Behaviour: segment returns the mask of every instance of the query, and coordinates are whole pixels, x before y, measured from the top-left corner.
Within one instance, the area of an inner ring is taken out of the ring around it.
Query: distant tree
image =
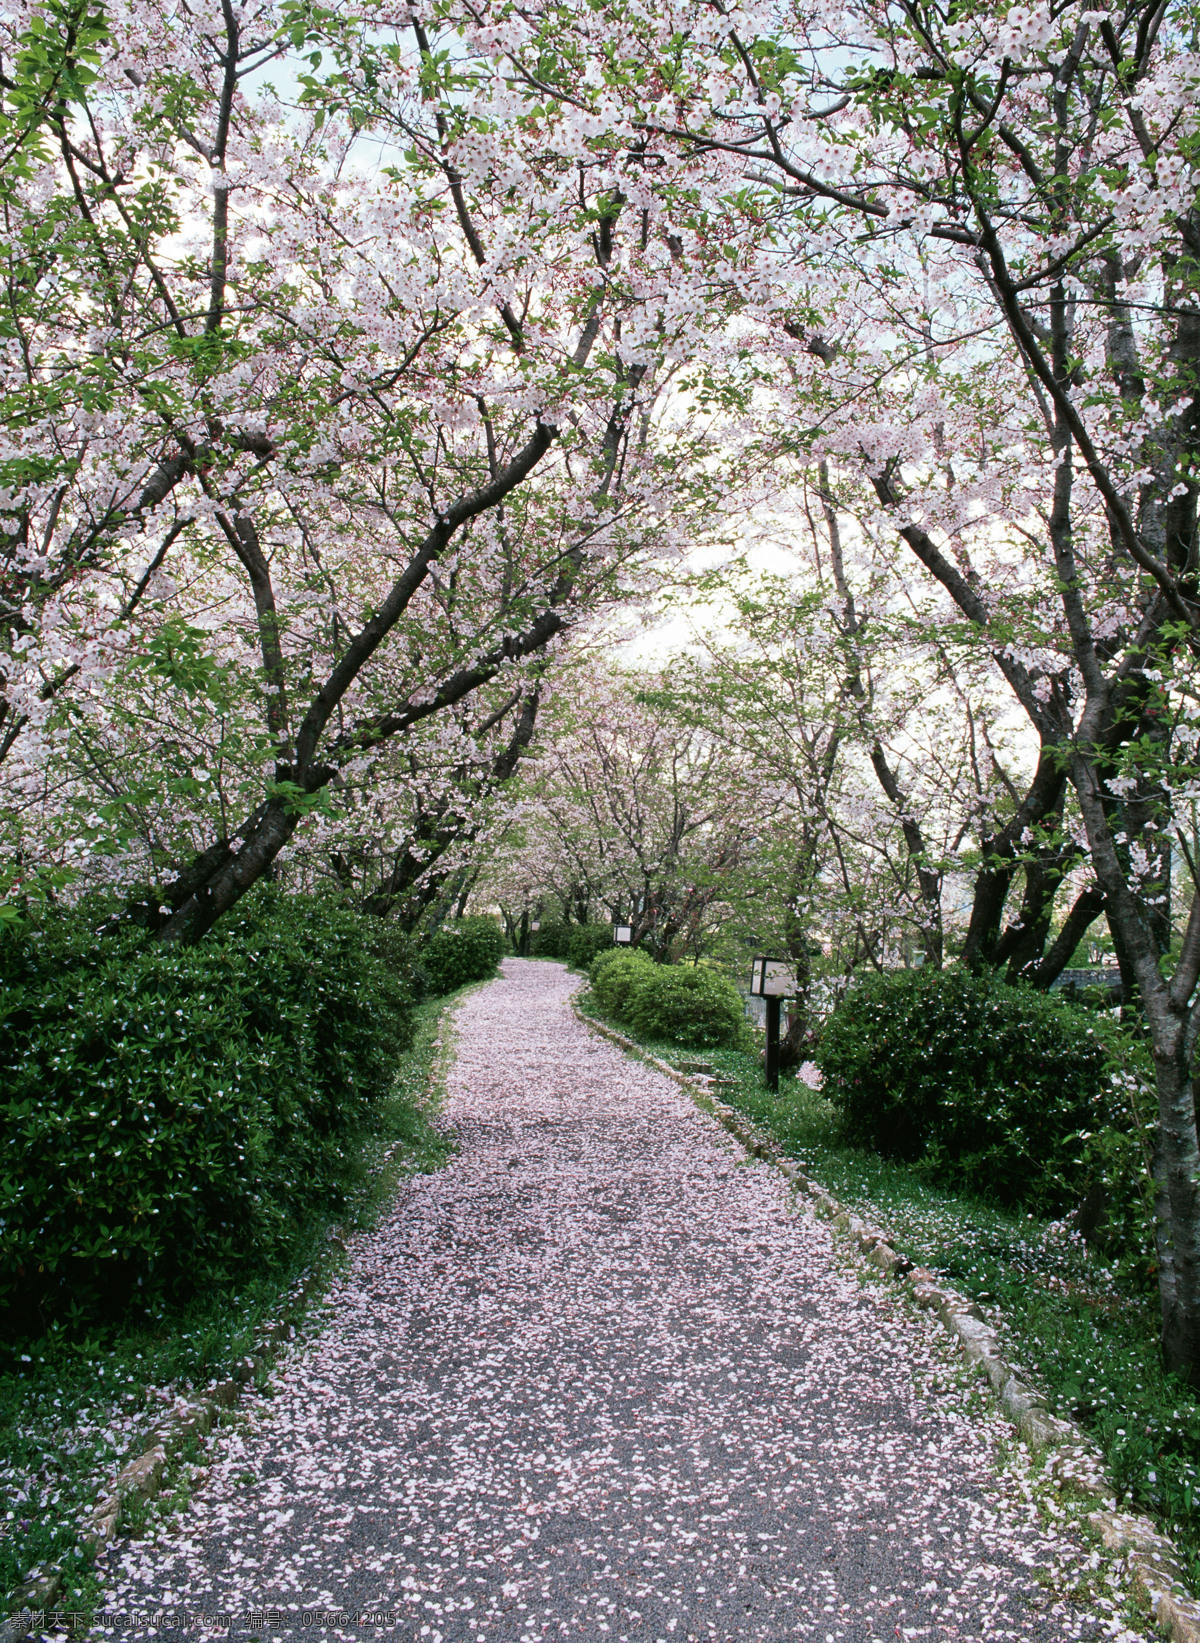
[[[515,873],[528,899],[556,897],[566,914],[603,908],[607,917],[632,924],[632,940],[660,959],[702,950],[712,915],[727,900],[746,851],[746,805],[751,795],[738,760],[727,757],[717,739],[663,710],[654,676],[634,676],[593,665],[564,670],[542,716],[535,761],[523,780],[512,838],[480,882],[480,894],[485,896]]]

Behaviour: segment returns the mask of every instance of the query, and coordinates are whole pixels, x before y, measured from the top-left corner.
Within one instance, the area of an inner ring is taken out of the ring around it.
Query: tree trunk
[[[1028,968],[1041,953],[1048,930],[1048,912],[1039,946],[1032,928],[1041,922],[1041,909],[1032,904],[1028,877],[1026,887],[1027,906],[1016,924],[1001,934],[1005,908],[1019,864],[1018,857],[1026,831],[1062,816],[1067,780],[1054,745],[1043,732],[1038,764],[1031,782],[1013,816],[997,834],[980,840],[985,864],[976,875],[970,920],[962,954],[963,962],[974,971],[1009,960],[1019,943],[1022,948],[1020,963],[1013,968]]]
[[[1200,972],[1200,890],[1194,900],[1176,978],[1171,984],[1161,974],[1155,933],[1143,910],[1142,899],[1130,888],[1106,810],[1106,798],[1094,761],[1077,751],[1070,765],[1115,945],[1136,978],[1153,1056],[1158,1108],[1155,1167],[1156,1233],[1164,1367],[1200,1389],[1200,1156],[1192,1068],[1200,1005],[1191,1001]]]
[[[1089,885],[1081,892],[1067,917],[1057,938],[1037,965],[1023,973],[1036,988],[1047,990],[1063,971],[1079,943],[1097,917],[1104,911],[1104,896],[1097,885]]]
[[[1187,1060],[1178,1047],[1173,1054],[1154,1045],[1159,1104],[1159,1121],[1155,1163],[1157,1223],[1156,1228],[1164,1366],[1195,1387],[1200,1387],[1200,1147],[1197,1143],[1194,1086]],[[1176,1023],[1176,1040],[1184,1036]]]
[[[797,978],[797,992],[795,1004],[787,1019],[787,1025],[780,1042],[779,1063],[781,1071],[791,1071],[799,1067],[808,1057],[811,1012],[810,1008],[811,970],[810,952],[807,939],[802,937],[798,942],[789,943],[789,954],[795,966]]]
[[[289,812],[276,803],[268,802],[248,829],[241,849],[227,855],[223,861],[175,910],[158,931],[158,940],[166,944],[196,942],[267,873],[279,852],[291,839],[301,818],[298,811]]]

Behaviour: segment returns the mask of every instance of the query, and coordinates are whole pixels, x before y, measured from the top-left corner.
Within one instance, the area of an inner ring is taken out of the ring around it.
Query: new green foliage
[[[1092,1194],[1093,1213],[1127,1233],[1145,1231],[1144,1127],[1136,1053],[1106,1018],[990,974],[919,969],[859,980],[825,1024],[817,1059],[847,1142],[913,1165],[939,1184],[1050,1215],[1076,1209]]]
[[[404,964],[377,949],[374,923],[316,898],[259,893],[194,948],[147,945],[135,929],[98,935],[80,915],[48,916],[0,944],[0,1112],[8,1144],[0,1155],[0,1304],[11,1332],[34,1333],[47,1325],[179,1297],[285,1252],[308,1215],[337,1209],[355,1169],[356,1137],[391,1084],[397,1055],[408,1041],[414,990]]]
[[[430,991],[435,994],[447,993],[467,984],[490,977],[505,951],[505,938],[497,922],[489,917],[475,916],[456,920],[435,932],[420,951],[419,960]]]

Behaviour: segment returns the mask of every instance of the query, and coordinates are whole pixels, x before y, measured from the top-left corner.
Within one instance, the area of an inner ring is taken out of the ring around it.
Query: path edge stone
[[[312,1298],[328,1286],[330,1275],[320,1258],[288,1294],[280,1319],[261,1330],[252,1349],[235,1367],[233,1376],[208,1388],[204,1396],[167,1412],[148,1436],[147,1446],[121,1468],[110,1491],[100,1498],[84,1516],[79,1539],[97,1553],[116,1538],[125,1502],[149,1498],[158,1491],[168,1464],[168,1450],[178,1441],[197,1433],[207,1435],[223,1413],[237,1403],[246,1384],[273,1363],[296,1334],[296,1326]],[[63,1570],[50,1563],[30,1572],[9,1601],[14,1607],[0,1622],[0,1643],[21,1643],[33,1632],[45,1628],[64,1588]],[[329,1234],[323,1254],[346,1251],[346,1244],[337,1228]]]
[[[1200,1604],[1185,1584],[1185,1562],[1175,1543],[1146,1516],[1116,1512],[1100,1450],[1076,1424],[1053,1415],[1043,1399],[1000,1354],[997,1337],[977,1305],[936,1280],[934,1273],[914,1265],[890,1246],[883,1233],[867,1225],[780,1153],[775,1144],[744,1116],[720,1100],[693,1075],[683,1073],[614,1028],[584,1012],[572,996],[571,1009],[579,1022],[669,1078],[755,1157],[777,1168],[819,1217],[827,1221],[880,1272],[901,1284],[919,1307],[931,1312],[964,1354],[988,1378],[1000,1410],[1031,1450],[1048,1453],[1047,1470],[1062,1490],[1107,1502],[1104,1508],[1088,1513],[1087,1520],[1107,1551],[1122,1557],[1131,1592],[1142,1611],[1174,1643],[1200,1643]]]

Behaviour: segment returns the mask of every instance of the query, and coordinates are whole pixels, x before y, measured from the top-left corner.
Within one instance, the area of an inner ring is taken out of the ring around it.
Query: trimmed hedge
[[[1073,1209],[1098,1188],[1108,1200],[1107,1217],[1130,1226],[1144,1217],[1145,1192],[1137,1107],[1139,1078],[1124,1065],[1131,1053],[1107,1019],[1022,985],[1010,986],[994,974],[975,975],[962,968],[936,971],[921,969],[858,980],[825,1024],[816,1058],[847,1142],[919,1167],[934,1182],[1051,1216]]]
[[[383,965],[387,973],[410,994],[414,1002],[419,1002],[429,990],[417,948],[411,936],[398,923],[372,918],[365,926],[364,932],[371,952]]]
[[[718,972],[691,966],[657,965],[644,950],[616,946],[594,959],[589,974],[592,990],[602,1011],[646,1037],[668,1039],[685,1046],[704,1048],[739,1045],[746,1037],[743,1002],[735,986]]]
[[[617,1018],[621,1018],[628,993],[640,975],[655,968],[653,960],[643,950],[621,947],[602,954],[592,964],[589,974],[592,989],[603,1012]]]
[[[586,971],[597,957],[614,947],[613,927],[609,924],[589,924],[573,927],[570,932],[566,954],[569,964],[577,970]]]
[[[430,992],[436,994],[451,992],[464,985],[490,977],[507,949],[507,942],[498,922],[482,915],[458,919],[435,932],[419,951],[419,962]]]
[[[405,967],[377,951],[378,923],[311,897],[284,896],[266,889],[192,948],[158,948],[130,928],[99,936],[77,915],[57,916],[0,944],[0,1105],[7,1145],[0,1156],[0,1305],[11,1333],[32,1334],[56,1321],[80,1323],[127,1306],[173,1299],[285,1254],[309,1215],[337,1212],[356,1171],[359,1135],[391,1085],[396,1056],[410,1040],[413,986]]]
[[[635,1031],[645,1037],[666,1039],[691,1048],[736,1047],[746,1036],[743,1001],[735,986],[720,973],[692,966],[653,966],[646,973],[636,975],[624,1001],[624,1016]]]

